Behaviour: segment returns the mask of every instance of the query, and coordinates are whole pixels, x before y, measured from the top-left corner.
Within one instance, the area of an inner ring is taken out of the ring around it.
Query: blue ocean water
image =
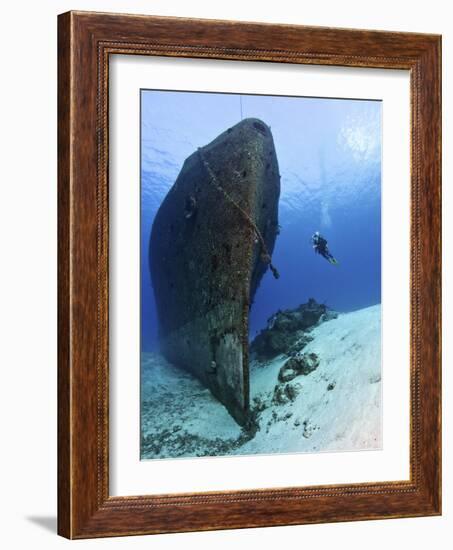
[[[354,311],[381,302],[381,102],[364,100],[245,95],[142,90],[141,95],[141,329],[142,351],[157,351],[157,319],[148,256],[150,232],[155,215],[164,197],[173,184],[185,159],[199,147],[204,146],[224,131],[246,117],[260,118],[271,127],[281,174],[281,191],[279,207],[280,234],[277,238],[272,262],[281,274],[277,281],[268,270],[256,294],[250,317],[250,332],[251,338],[264,327],[268,318],[279,309],[293,308],[312,297],[340,312]],[[313,251],[310,238],[317,229],[328,241],[329,249],[339,262],[335,267]]]

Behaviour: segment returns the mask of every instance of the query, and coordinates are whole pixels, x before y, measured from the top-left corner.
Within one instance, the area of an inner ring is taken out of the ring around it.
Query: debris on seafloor
[[[287,382],[300,375],[306,375],[315,370],[319,365],[319,357],[314,353],[307,354],[299,354],[292,357],[286,361],[279,371],[278,380],[281,382]]]
[[[309,334],[310,330],[321,322],[336,318],[339,315],[324,304],[319,304],[315,299],[311,298],[307,302],[292,310],[280,310],[270,317],[266,328],[261,331],[251,343],[250,350],[260,362],[272,359],[280,354],[284,354],[292,356],[298,354],[312,339],[311,335]]]

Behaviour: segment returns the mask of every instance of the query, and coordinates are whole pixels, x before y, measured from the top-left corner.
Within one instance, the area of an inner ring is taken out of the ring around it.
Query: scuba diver
[[[312,242],[314,251],[324,257],[329,263],[334,264],[338,264],[337,260],[333,256],[328,249],[327,242],[325,238],[320,235],[319,231],[316,231],[312,237]]]

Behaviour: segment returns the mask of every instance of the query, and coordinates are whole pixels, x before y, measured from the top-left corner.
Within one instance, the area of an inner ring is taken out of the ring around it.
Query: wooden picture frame
[[[58,250],[59,262],[58,285],[58,533],[68,538],[81,538],[174,532],[437,515],[441,514],[441,70],[441,38],[435,35],[326,28],[81,12],[70,12],[58,16]],[[125,497],[109,496],[109,385],[108,186],[108,104],[109,58],[110,54],[207,58],[410,70],[411,120],[411,147],[410,404],[410,480],[325,486]]]

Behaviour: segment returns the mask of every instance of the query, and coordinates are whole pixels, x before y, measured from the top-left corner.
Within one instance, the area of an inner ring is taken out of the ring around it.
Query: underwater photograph
[[[382,446],[381,319],[381,195],[382,101],[373,100],[171,91],[142,89],[140,93],[141,161],[141,210],[140,275],[141,279],[140,454],[142,460],[287,453],[379,450]]]

